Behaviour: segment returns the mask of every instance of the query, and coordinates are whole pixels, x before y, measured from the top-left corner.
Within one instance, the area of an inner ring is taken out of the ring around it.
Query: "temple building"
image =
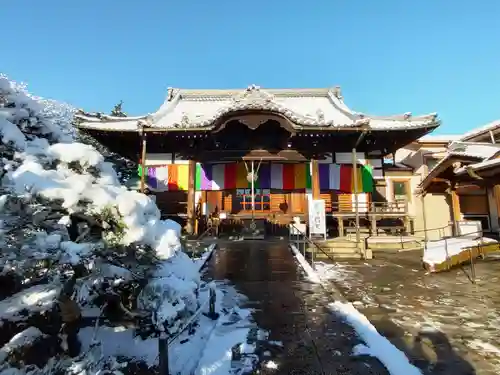
[[[386,198],[386,168],[384,158],[435,129],[440,124],[436,114],[414,116],[410,113],[391,116],[373,116],[352,111],[345,103],[339,87],[327,89],[263,89],[254,85],[242,90],[199,90],[169,89],[166,100],[156,112],[144,116],[122,117],[80,111],[77,117],[77,127],[113,151],[137,163],[142,188],[153,193],[164,216],[184,218],[188,232],[195,231],[197,220],[214,214],[229,226],[250,217],[265,221],[267,225],[277,226],[287,224],[295,217],[308,221],[308,203],[312,199],[324,199],[329,226],[335,234],[342,235],[355,220],[373,231],[385,219],[411,220],[404,194],[395,200]]]

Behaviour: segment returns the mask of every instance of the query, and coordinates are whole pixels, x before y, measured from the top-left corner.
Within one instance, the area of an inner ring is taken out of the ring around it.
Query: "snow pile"
[[[456,238],[449,238],[436,241],[430,241],[425,244],[423,262],[431,266],[443,263],[449,258],[460,253],[469,247],[473,247],[482,244],[488,244],[497,243],[497,241],[493,239],[487,238],[474,239],[462,237]]]
[[[362,314],[351,304],[337,301],[329,305],[332,310],[344,318],[348,324],[352,326],[360,337],[365,343],[357,345],[354,349],[354,355],[369,355],[378,358],[384,365],[392,375],[421,375],[421,371],[416,367],[411,364],[405,354],[394,346],[384,337],[380,335],[376,329],[363,314]]]
[[[25,347],[28,345],[30,345],[38,339],[42,338],[44,335],[40,330],[34,327],[29,327],[29,328],[13,336],[11,340],[5,345],[0,349],[0,364],[4,362],[12,353]]]
[[[103,299],[115,292],[121,295],[125,286],[131,289],[122,300],[130,299],[129,308],[143,309],[150,314],[154,313],[169,325],[169,333],[173,335],[199,306],[198,294],[200,275],[194,262],[181,251],[180,225],[170,220],[161,220],[158,208],[149,197],[122,187],[113,166],[92,146],[74,141],[76,135],[71,123],[74,111],[70,106],[29,95],[25,86],[8,80],[5,76],[0,75],[0,179],[0,245],[4,248],[0,257],[0,318],[0,345],[6,344],[3,334],[15,335],[23,330],[14,323],[33,321],[33,316],[44,315],[36,326],[45,334],[44,327],[54,307],[60,291],[72,276],[77,280],[74,286],[77,299],[89,311],[103,305]],[[88,358],[83,358],[78,366],[88,370]]]
[[[232,373],[248,373],[241,370],[252,370],[258,359],[247,343],[251,330],[256,330],[258,338],[266,339],[265,333],[258,331],[255,323],[251,320],[250,311],[246,309],[241,309],[237,307],[244,297],[237,292],[233,287],[226,284],[217,283],[216,311],[222,316],[217,320],[213,320],[203,314],[200,315],[194,327],[196,334],[190,334],[187,330],[169,341],[169,369],[172,374],[226,375]],[[122,356],[143,361],[149,366],[158,365],[158,341],[153,338],[142,340],[135,339],[133,330],[123,327],[99,327],[96,333],[92,327],[82,329],[80,336],[85,350],[89,350],[94,334],[97,340],[102,343],[101,349],[104,357],[117,357]],[[207,301],[209,297],[209,290],[212,285],[204,284],[200,287],[200,301]],[[239,363],[235,363],[233,352],[236,347],[242,355]],[[208,313],[208,305],[204,302],[200,308],[203,313]]]
[[[314,269],[317,274],[321,280],[325,280],[344,281],[353,271],[348,270],[346,266],[337,263],[333,264],[322,262],[314,262]]]
[[[312,266],[308,263],[303,254],[301,254],[297,247],[293,244],[289,244],[290,248],[296,259],[304,271],[309,281],[316,284],[320,284],[321,280],[319,276],[315,271]]]

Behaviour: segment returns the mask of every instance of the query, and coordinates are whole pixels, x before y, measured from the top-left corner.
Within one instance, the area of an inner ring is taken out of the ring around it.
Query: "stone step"
[[[332,258],[336,260],[340,259],[373,259],[373,254],[371,250],[367,250],[364,252],[357,251],[341,252],[332,252],[328,253],[329,256],[319,251],[315,253],[314,258],[316,260],[326,260]],[[366,254],[366,258],[365,257]]]
[[[412,242],[396,243],[374,243],[368,244],[368,247],[373,250],[392,250],[409,249],[413,248],[422,247],[421,243],[417,241],[410,241]]]
[[[319,241],[315,241],[316,244],[321,247],[326,249],[326,248],[347,247],[355,248],[364,246],[363,240],[359,245],[356,241],[352,241],[344,239],[335,239],[333,240]]]
[[[340,247],[330,248],[322,248],[323,251],[321,251],[313,247],[308,247],[307,250],[308,252],[315,251],[316,253],[321,252],[324,252],[329,254],[338,253],[355,253],[360,252],[361,249],[352,247],[346,247],[338,246]]]

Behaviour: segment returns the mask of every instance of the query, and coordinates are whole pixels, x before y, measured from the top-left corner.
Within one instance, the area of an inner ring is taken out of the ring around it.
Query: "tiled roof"
[[[429,134],[422,137],[417,140],[418,142],[439,143],[443,143],[456,141],[460,139],[462,137],[459,135],[441,135]]]
[[[488,143],[468,142],[453,142],[448,148],[446,155],[430,170],[428,174],[419,185],[420,188],[427,186],[433,178],[441,172],[443,168],[447,168],[444,164],[449,165],[452,159],[461,158],[473,159],[471,165],[478,165],[482,163],[486,163],[492,160],[494,161],[500,159],[492,159],[500,153],[500,145]],[[460,167],[453,171],[456,174],[461,173],[464,167]]]
[[[465,141],[467,141],[486,132],[493,131],[500,129],[500,120],[496,120],[485,125],[474,129],[464,134],[460,139],[460,140]]]
[[[413,116],[409,113],[393,116],[374,116],[358,113],[351,110],[345,105],[339,88],[327,89],[275,89],[263,90],[257,86],[253,85],[244,90],[191,90],[169,89],[167,99],[156,112],[148,115],[136,117],[115,117],[104,115],[81,112],[77,115],[78,127],[92,129],[133,131],[143,126],[162,129],[170,129],[174,128],[187,129],[210,128],[218,120],[227,115],[249,110],[266,111],[286,117],[296,128],[311,127],[334,128],[358,127],[363,125],[370,129],[377,130],[386,130],[434,127],[438,125],[437,114],[432,114],[421,116]]]

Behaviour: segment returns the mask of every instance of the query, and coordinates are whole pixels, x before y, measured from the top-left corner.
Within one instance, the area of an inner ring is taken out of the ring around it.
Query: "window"
[[[439,161],[439,159],[430,157],[426,157],[425,160],[425,165],[427,166],[428,172],[434,168],[437,164]]]
[[[409,186],[409,182],[407,181],[393,181],[393,196],[395,201],[400,200],[409,200],[410,192]]]
[[[262,189],[256,188],[255,191],[254,201],[255,207],[255,211],[270,211],[271,201],[270,199],[271,193],[270,189]],[[244,211],[252,211],[252,198],[251,189],[236,189],[236,197],[237,207]]]

